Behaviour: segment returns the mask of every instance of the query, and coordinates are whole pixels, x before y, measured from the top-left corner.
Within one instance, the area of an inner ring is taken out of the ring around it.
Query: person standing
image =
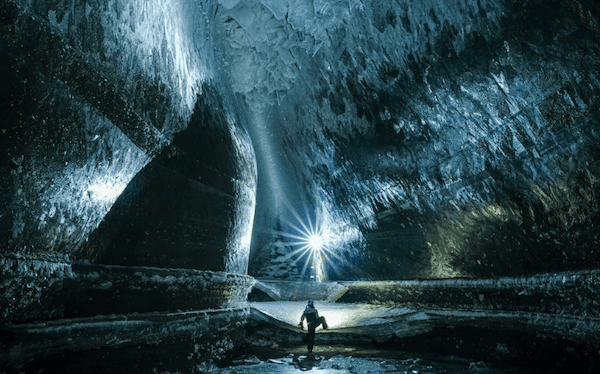
[[[308,344],[307,348],[309,353],[312,352],[314,346],[315,330],[318,326],[322,325],[324,330],[328,328],[326,321],[324,317],[320,317],[318,312],[314,305],[314,301],[309,300],[307,306],[304,311],[301,317],[300,323],[298,325],[300,329],[304,329],[303,322],[305,318],[307,322],[308,334]]]

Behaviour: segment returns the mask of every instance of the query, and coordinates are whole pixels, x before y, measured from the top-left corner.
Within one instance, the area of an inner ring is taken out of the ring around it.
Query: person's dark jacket
[[[301,323],[303,322],[306,317],[306,319],[308,324],[311,325],[316,324],[319,320],[319,315],[317,309],[313,306],[308,306],[306,307],[304,312],[301,318]]]

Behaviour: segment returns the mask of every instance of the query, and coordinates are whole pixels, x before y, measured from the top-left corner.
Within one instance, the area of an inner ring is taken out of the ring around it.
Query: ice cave
[[[589,0],[1,0],[0,15],[0,373],[324,373],[598,373],[600,357],[600,2]],[[313,300],[329,329],[317,328],[314,351],[309,354],[299,322],[308,300]]]

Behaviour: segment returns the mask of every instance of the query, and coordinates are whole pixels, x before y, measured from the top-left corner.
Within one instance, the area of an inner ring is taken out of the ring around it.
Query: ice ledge
[[[127,347],[143,345],[147,347],[159,345],[166,351],[174,341],[193,351],[204,344],[211,347],[220,345],[219,341],[230,340],[228,334],[246,324],[250,311],[245,307],[238,308],[207,310],[178,313],[157,313],[101,316],[86,318],[70,319],[21,325],[8,325],[0,328],[0,333],[4,337],[0,354],[0,367],[21,367],[25,364],[48,356],[99,349],[127,349]],[[202,361],[211,359],[200,354],[189,356]]]
[[[85,263],[65,263],[8,256],[0,256],[0,323],[22,323],[63,319],[134,313],[173,312],[213,309],[238,306],[246,301],[249,292],[256,281],[251,277],[237,274],[186,269],[168,269],[148,267],[136,267],[100,265]]]

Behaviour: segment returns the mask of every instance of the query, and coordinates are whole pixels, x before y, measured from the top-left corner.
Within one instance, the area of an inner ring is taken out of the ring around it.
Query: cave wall
[[[93,260],[108,264],[193,268],[246,274],[255,200],[256,176],[253,149],[242,123],[244,118],[237,112],[216,74],[210,24],[201,22],[213,5],[184,2],[163,9],[161,3],[117,1],[6,2],[2,7],[2,75],[7,83],[3,88],[2,183],[2,254],[62,262]],[[116,219],[106,219],[109,211]]]
[[[303,246],[293,229],[317,225],[327,234],[324,270],[330,279],[350,280],[517,276],[518,288],[496,280],[421,284],[417,281],[371,288],[358,284],[340,301],[405,304],[419,308],[468,309],[470,314],[439,313],[438,326],[469,323],[481,311],[486,329],[505,311],[518,320],[515,329],[536,321],[548,338],[564,335],[577,340],[579,330],[597,352],[596,325],[584,325],[597,317],[598,220],[599,8],[594,0],[509,2],[492,0],[445,2],[242,0],[195,1],[91,0],[30,1],[14,0],[0,3],[0,99],[1,117],[0,199],[1,365],[35,370],[71,362],[69,370],[90,369],[96,362],[127,363],[132,371],[209,370],[201,365],[212,358],[223,359],[233,350],[249,311],[239,307],[255,282],[246,275],[251,255],[250,274],[285,279],[306,279],[310,264],[293,252]],[[137,365],[127,359],[144,357],[140,349],[157,357]],[[444,340],[446,331],[430,338]]]
[[[598,83],[598,5],[592,1],[513,2],[499,1],[462,1],[451,6],[444,2],[340,2],[329,7],[295,8],[288,3],[254,2],[252,19],[242,18],[247,2],[235,2],[220,15],[228,31],[221,37],[237,47],[229,49],[230,70],[252,68],[267,78],[258,86],[238,79],[232,87],[245,95],[246,102],[272,105],[260,121],[269,124],[275,150],[284,157],[283,165],[303,165],[293,170],[281,166],[276,172],[282,180],[296,180],[301,194],[281,183],[271,188],[259,187],[256,222],[267,222],[256,238],[251,274],[299,278],[305,261],[294,261],[295,266],[282,266],[298,247],[284,235],[296,220],[293,209],[306,220],[301,200],[315,213],[328,235],[330,279],[390,279],[509,276],[596,268],[599,264],[598,247]],[[273,205],[276,189],[289,190],[289,202],[280,202],[281,214]],[[261,64],[249,64],[246,55],[262,56]],[[278,222],[282,229],[268,231]],[[269,26],[260,29],[258,20]]]
[[[249,240],[255,204],[256,172],[250,140],[243,132],[232,131],[226,115],[222,96],[212,87],[204,85],[187,128],[175,136],[173,142],[135,176],[117,200],[98,228],[90,236],[87,242],[78,249],[77,258],[87,258],[95,263],[128,266],[147,266],[233,272],[239,274],[247,274],[249,254]]]
[[[181,370],[202,371],[231,354],[239,327],[245,323],[247,311],[239,307],[246,299],[254,280],[246,275],[257,182],[254,149],[244,127],[245,119],[219,75],[210,24],[206,20],[216,4],[187,1],[167,4],[161,1],[46,1],[34,2],[15,0],[0,3],[0,106],[1,110],[0,165],[0,371],[17,372],[59,369],[65,372]]]

